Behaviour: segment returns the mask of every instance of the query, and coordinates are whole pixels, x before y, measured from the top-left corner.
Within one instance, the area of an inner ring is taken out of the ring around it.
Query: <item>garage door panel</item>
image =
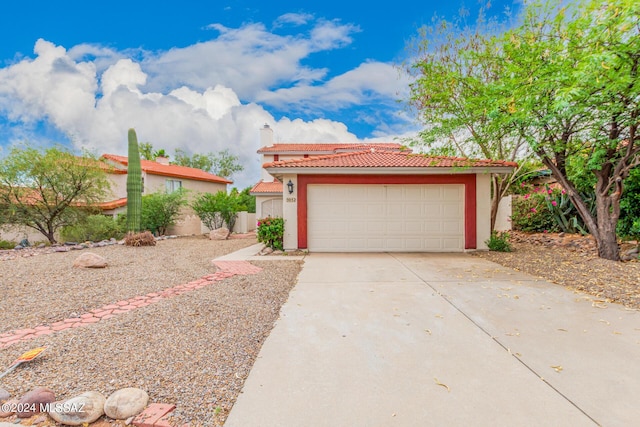
[[[460,199],[462,195],[462,186],[442,186],[441,189],[443,197],[443,200],[452,201],[456,201]]]
[[[464,233],[464,186],[451,184],[439,185],[430,184],[410,185],[357,185],[353,184],[333,185],[318,185],[310,184],[307,189],[307,226],[308,248],[313,251],[395,251],[399,252],[412,251],[459,251],[463,249]]]

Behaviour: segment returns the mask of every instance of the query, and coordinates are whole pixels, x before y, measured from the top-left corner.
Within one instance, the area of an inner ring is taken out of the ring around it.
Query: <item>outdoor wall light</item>
[[[292,181],[290,179],[287,184],[287,186],[289,194],[292,194],[294,190],[294,185]]]

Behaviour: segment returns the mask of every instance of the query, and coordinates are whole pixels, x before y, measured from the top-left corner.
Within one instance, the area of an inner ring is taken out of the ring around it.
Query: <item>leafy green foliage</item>
[[[244,209],[237,192],[228,194],[221,191],[214,194],[208,193],[203,193],[197,196],[191,205],[193,209],[207,227],[212,230],[221,228],[226,222],[228,230],[233,231],[238,212]]]
[[[240,211],[246,211],[249,213],[256,213],[256,197],[250,194],[251,187],[248,187],[239,192],[236,188],[231,189],[231,194],[236,196],[238,198],[239,208]]]
[[[170,193],[160,192],[150,194],[142,197],[141,222],[142,228],[158,235],[164,235],[169,227],[175,224],[180,214],[182,207],[187,205],[186,195],[186,191],[181,189]]]
[[[490,105],[496,94],[501,92],[497,84],[504,71],[504,63],[495,60],[494,43],[489,36],[504,30],[508,23],[492,19],[487,20],[482,9],[474,27],[468,26],[465,15],[454,21],[436,20],[434,25],[421,28],[419,38],[410,48],[414,50],[412,57],[417,59],[404,68],[415,79],[410,85],[410,105],[416,109],[426,128],[420,133],[420,139],[411,144],[422,146],[431,155],[459,156],[516,161],[528,158],[531,154],[522,131],[522,125],[516,123],[495,127]],[[522,171],[522,167],[516,167],[512,173],[492,176],[491,226],[494,226],[500,200],[508,193]]]
[[[4,250],[13,249],[16,245],[16,243],[14,242],[9,241],[5,240],[0,240],[0,250]]]
[[[616,230],[624,184],[630,170],[640,164],[640,75],[640,41],[637,24],[640,13],[640,3],[632,0],[585,0],[560,9],[555,1],[529,3],[521,21],[507,32],[498,27],[493,37],[483,36],[483,31],[452,31],[453,35],[443,43],[444,49],[427,45],[414,70],[418,77],[412,87],[412,100],[427,124],[433,124],[425,136],[435,140],[435,131],[459,144],[459,135],[467,135],[476,146],[498,147],[499,141],[525,141],[528,148],[548,168],[567,194],[586,227],[596,240],[600,257],[619,260]],[[595,194],[595,210],[591,211],[584,194]],[[444,118],[442,125],[438,125],[438,117]]]
[[[512,200],[512,209],[511,222],[514,230],[526,232],[554,232],[560,230],[552,215],[545,200],[545,195],[541,193],[534,193],[530,195],[518,196],[514,196]]]
[[[127,231],[132,232],[137,232],[141,230],[141,215],[142,193],[143,188],[142,179],[140,155],[138,151],[139,147],[136,133],[134,129],[129,129],[128,134],[128,155],[127,178],[126,186],[127,190]]]
[[[86,152],[81,158],[63,148],[55,147],[42,150],[27,146],[23,148],[13,148],[5,158],[0,161],[0,223],[22,225],[36,230],[45,236],[50,243],[55,243],[55,233],[62,227],[80,222],[92,206],[101,201],[109,193],[110,183],[105,172],[109,167]]]
[[[512,248],[509,239],[510,236],[508,232],[498,232],[494,230],[491,234],[491,237],[485,241],[490,251],[507,252],[511,252]]]
[[[125,233],[125,229],[122,223],[118,223],[114,218],[103,215],[89,215],[80,223],[64,227],[61,232],[61,236],[64,241],[82,242],[87,241],[96,242],[112,238],[121,239]]]
[[[636,168],[631,170],[629,178],[625,182],[624,192],[620,203],[621,211],[620,220],[618,224],[618,232],[620,236],[636,239],[640,238],[640,168]]]
[[[268,216],[267,218],[259,219],[257,223],[257,237],[258,241],[275,250],[283,250],[284,223],[284,219],[279,217],[273,218]]]
[[[173,164],[197,168],[224,178],[230,178],[234,173],[242,171],[244,168],[239,162],[239,158],[231,154],[228,148],[217,153],[198,154],[188,155],[184,150],[176,149]]]

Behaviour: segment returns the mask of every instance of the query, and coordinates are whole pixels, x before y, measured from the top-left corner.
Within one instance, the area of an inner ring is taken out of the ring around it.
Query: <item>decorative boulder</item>
[[[16,413],[12,410],[17,407],[18,401],[19,400],[13,399],[9,400],[7,400],[4,405],[0,406],[0,418],[6,418]]]
[[[53,410],[48,413],[50,417],[60,424],[75,426],[81,425],[86,423],[89,424],[95,421],[103,415],[106,398],[101,394],[94,391],[89,391],[62,402],[56,402],[53,406]]]
[[[222,227],[211,231],[209,235],[210,240],[226,240],[230,234],[230,230],[224,227]]]
[[[77,257],[74,262],[73,266],[81,268],[104,268],[108,266],[107,260],[103,257],[91,252],[86,252]]]
[[[49,403],[55,402],[55,395],[53,391],[43,387],[39,387],[25,394],[19,401],[18,408],[23,410],[17,412],[17,416],[20,418],[28,418],[40,412],[40,406]]]
[[[149,398],[147,393],[143,390],[138,388],[126,388],[115,391],[108,397],[104,405],[104,413],[109,417],[118,420],[124,420],[128,418],[139,414],[147,406]]]

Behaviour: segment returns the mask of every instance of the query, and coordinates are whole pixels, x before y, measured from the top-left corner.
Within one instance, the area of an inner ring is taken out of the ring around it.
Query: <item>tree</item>
[[[497,117],[496,126],[525,125],[527,130],[525,134],[529,146],[564,188],[588,229],[597,242],[599,257],[619,261],[616,227],[620,214],[620,202],[624,189],[624,182],[632,168],[640,164],[640,151],[638,131],[640,112],[640,82],[638,75],[640,64],[640,41],[637,24],[640,13],[640,4],[632,0],[593,0],[558,10],[551,5],[532,5],[528,7],[524,21],[519,27],[504,34],[499,40],[501,50],[495,56],[505,64],[505,73],[496,84],[504,95],[495,97],[492,112]],[[580,192],[575,176],[591,175],[595,184],[596,213],[592,213]]]
[[[164,235],[169,227],[175,224],[183,206],[187,204],[185,190],[181,189],[170,193],[160,192],[142,196],[142,229],[148,230],[155,234]]]
[[[56,242],[55,234],[61,227],[74,224],[87,214],[90,207],[103,200],[109,190],[110,184],[106,174],[107,165],[87,154],[81,158],[62,148],[55,147],[42,150],[31,147],[22,148],[13,148],[5,158],[0,161],[0,223],[20,225],[34,229],[42,234],[52,243]]]
[[[236,187],[231,190],[231,194],[235,193],[239,199],[240,209],[242,211],[246,211],[249,213],[256,213],[256,196],[251,195],[250,192],[252,187],[247,187],[241,191],[238,191]]]
[[[228,148],[217,153],[195,154],[189,156],[184,150],[176,149],[175,152],[173,164],[191,167],[203,170],[214,174],[224,178],[230,178],[234,173],[242,171],[245,168],[238,162],[239,158],[231,154]]]
[[[209,153],[212,160],[213,165],[210,171],[214,174],[224,178],[230,178],[235,172],[241,172],[244,168],[239,162],[238,156],[235,156],[230,153],[229,149],[225,149],[215,154]]]
[[[413,145],[426,146],[430,154],[507,160],[512,161],[521,160],[520,166],[510,174],[493,174],[492,180],[491,227],[493,231],[500,202],[523,171],[522,167],[530,153],[517,122],[501,127],[493,126],[493,119],[488,108],[496,89],[493,85],[504,74],[504,64],[496,59],[493,51],[496,47],[489,35],[500,31],[505,24],[495,19],[486,19],[482,8],[474,27],[464,26],[464,13],[456,21],[436,20],[434,25],[421,28],[417,44],[409,47],[415,51],[412,57],[418,58],[404,68],[415,80],[410,86],[410,105],[416,108],[425,127],[418,141],[414,141]]]
[[[143,143],[139,143],[139,150],[141,158],[147,160],[156,161],[157,157],[169,157],[164,149],[160,149],[155,151],[152,144],[148,142]]]
[[[461,42],[469,49],[462,57],[467,59],[458,75],[450,74],[451,80],[439,81],[442,87],[465,85],[463,89],[472,88],[472,96],[460,98],[453,92],[454,101],[461,99],[460,109],[473,112],[491,141],[504,133],[507,141],[525,140],[528,147],[551,172],[564,188],[586,226],[597,242],[599,257],[619,261],[616,226],[620,213],[620,201],[629,171],[640,163],[638,136],[640,89],[638,70],[640,63],[640,40],[637,23],[640,12],[640,4],[632,0],[590,0],[586,2],[572,4],[570,8],[558,9],[557,4],[529,4],[520,26],[492,37],[484,37],[482,43]],[[597,209],[592,213],[578,186],[589,181],[584,175],[592,176]],[[485,63],[489,65],[490,79],[468,78],[467,70]],[[421,114],[424,107],[418,104]]]
[[[146,160],[155,161],[156,157],[156,153],[154,151],[152,144],[148,142],[144,142],[146,143],[140,143],[139,146],[139,151],[141,158]]]
[[[238,212],[245,208],[241,205],[241,200],[237,192],[228,194],[225,192],[221,191],[214,194],[208,193],[203,193],[197,196],[191,205],[193,209],[207,227],[212,230],[220,228],[226,223],[229,230],[233,231]]]

